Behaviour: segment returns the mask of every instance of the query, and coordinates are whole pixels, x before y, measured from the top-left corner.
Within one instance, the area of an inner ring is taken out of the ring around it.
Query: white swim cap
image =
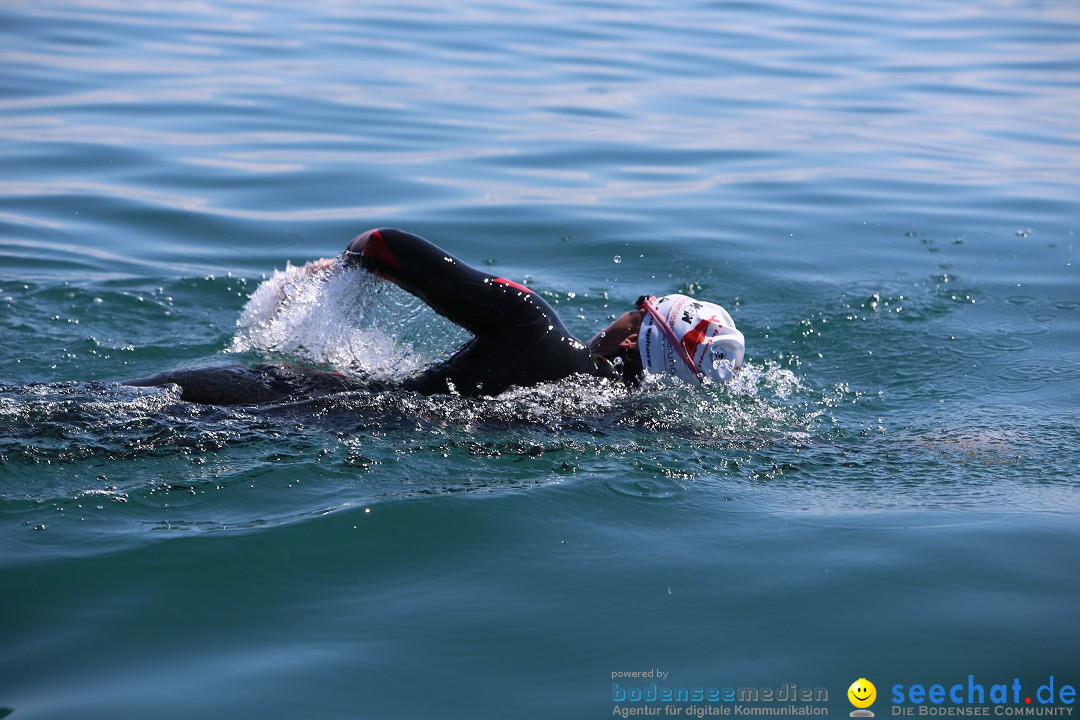
[[[685,381],[694,382],[706,377],[718,383],[729,380],[742,364],[745,346],[743,334],[737,330],[729,313],[719,305],[700,301],[678,293],[657,298],[653,297],[644,298],[640,307],[647,309],[638,334],[638,347],[644,370],[649,373],[675,375]],[[666,321],[666,328],[658,325],[659,318]],[[682,348],[671,346],[674,339]]]

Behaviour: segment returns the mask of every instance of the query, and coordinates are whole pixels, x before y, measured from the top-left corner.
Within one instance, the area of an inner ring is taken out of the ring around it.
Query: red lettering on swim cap
[[[655,296],[643,296],[640,300],[640,307],[646,311],[653,321],[655,326],[664,337],[671,352],[678,351],[679,356],[700,383],[704,382],[703,378],[693,359],[677,336],[673,329],[673,323],[669,323],[667,319],[663,317],[654,305]],[[681,305],[675,308],[676,313]],[[647,346],[649,336],[647,335]]]
[[[709,325],[713,323],[720,324],[719,318],[713,318],[700,320],[697,325],[683,336],[682,345],[689,357],[693,358],[699,345],[705,340]]]

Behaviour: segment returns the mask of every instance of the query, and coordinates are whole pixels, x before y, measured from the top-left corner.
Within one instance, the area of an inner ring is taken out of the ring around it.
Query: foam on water
[[[106,490],[125,494],[142,507],[153,507],[162,493],[183,494],[213,478],[213,487],[227,487],[239,467],[258,466],[275,473],[283,457],[293,464],[349,478],[355,496],[387,499],[460,489],[461,480],[441,478],[437,466],[418,480],[396,463],[406,457],[413,466],[451,456],[473,468],[468,478],[482,487],[509,489],[534,485],[535,466],[501,464],[525,457],[530,464],[548,462],[557,480],[565,468],[585,467],[582,457],[601,463],[623,456],[673,451],[700,453],[701,467],[680,469],[685,475],[715,465],[729,448],[789,447],[812,443],[822,414],[851,393],[810,388],[791,370],[767,361],[747,363],[734,382],[700,387],[656,377],[632,392],[619,383],[584,375],[508,391],[494,398],[426,397],[406,391],[350,392],[299,402],[260,406],[212,407],[181,402],[176,388],[132,388],[108,382],[0,383],[0,462],[15,479],[0,497],[23,504],[32,516],[41,503],[52,503],[63,512],[77,510],[85,493]],[[412,372],[466,341],[468,335],[395,286],[364,273],[334,266],[319,274],[288,267],[260,285],[240,314],[231,350],[394,378]],[[288,504],[270,509],[227,506],[232,525],[296,520],[307,513]],[[156,476],[132,473],[125,482],[113,480],[128,463],[160,463]],[[65,469],[46,483],[36,479],[42,465]],[[468,464],[476,456],[506,458],[488,468]],[[362,479],[368,468],[378,468],[378,482],[370,488]],[[205,520],[199,505],[191,517]]]

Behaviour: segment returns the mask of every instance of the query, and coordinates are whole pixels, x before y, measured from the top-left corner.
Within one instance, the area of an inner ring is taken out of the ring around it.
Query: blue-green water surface
[[[1080,685],[1080,415],[1080,256],[1080,11],[1071,0],[658,2],[145,2],[18,0],[0,5],[0,707],[14,718],[593,718],[649,703],[619,703],[613,673],[662,669],[673,687],[826,687],[830,716],[846,717],[848,685],[864,676],[878,685],[877,717],[891,715],[891,686],[963,682]],[[339,281],[335,298],[293,308],[290,345],[246,336],[237,322],[248,298],[275,269],[339,253],[354,234],[373,226],[400,226],[543,294],[582,340],[645,294],[687,293],[725,305],[747,338],[747,366],[730,386],[702,388],[657,385],[637,394],[581,378],[483,400],[361,392],[290,405],[214,408],[180,402],[175,391],[122,388],[115,381],[178,367],[267,360],[374,363],[381,352],[436,355],[447,330],[419,304],[378,286]],[[353,331],[357,305],[381,316],[379,330]]]

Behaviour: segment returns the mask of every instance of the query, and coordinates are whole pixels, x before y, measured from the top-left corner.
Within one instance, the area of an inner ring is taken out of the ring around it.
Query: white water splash
[[[288,266],[259,285],[242,311],[230,350],[234,352],[255,351],[303,363],[326,366],[344,371],[390,379],[399,379],[415,372],[461,345],[468,337],[466,333],[431,312],[422,302],[387,282],[359,269],[344,268],[338,261],[326,262],[317,261],[301,267]]]

